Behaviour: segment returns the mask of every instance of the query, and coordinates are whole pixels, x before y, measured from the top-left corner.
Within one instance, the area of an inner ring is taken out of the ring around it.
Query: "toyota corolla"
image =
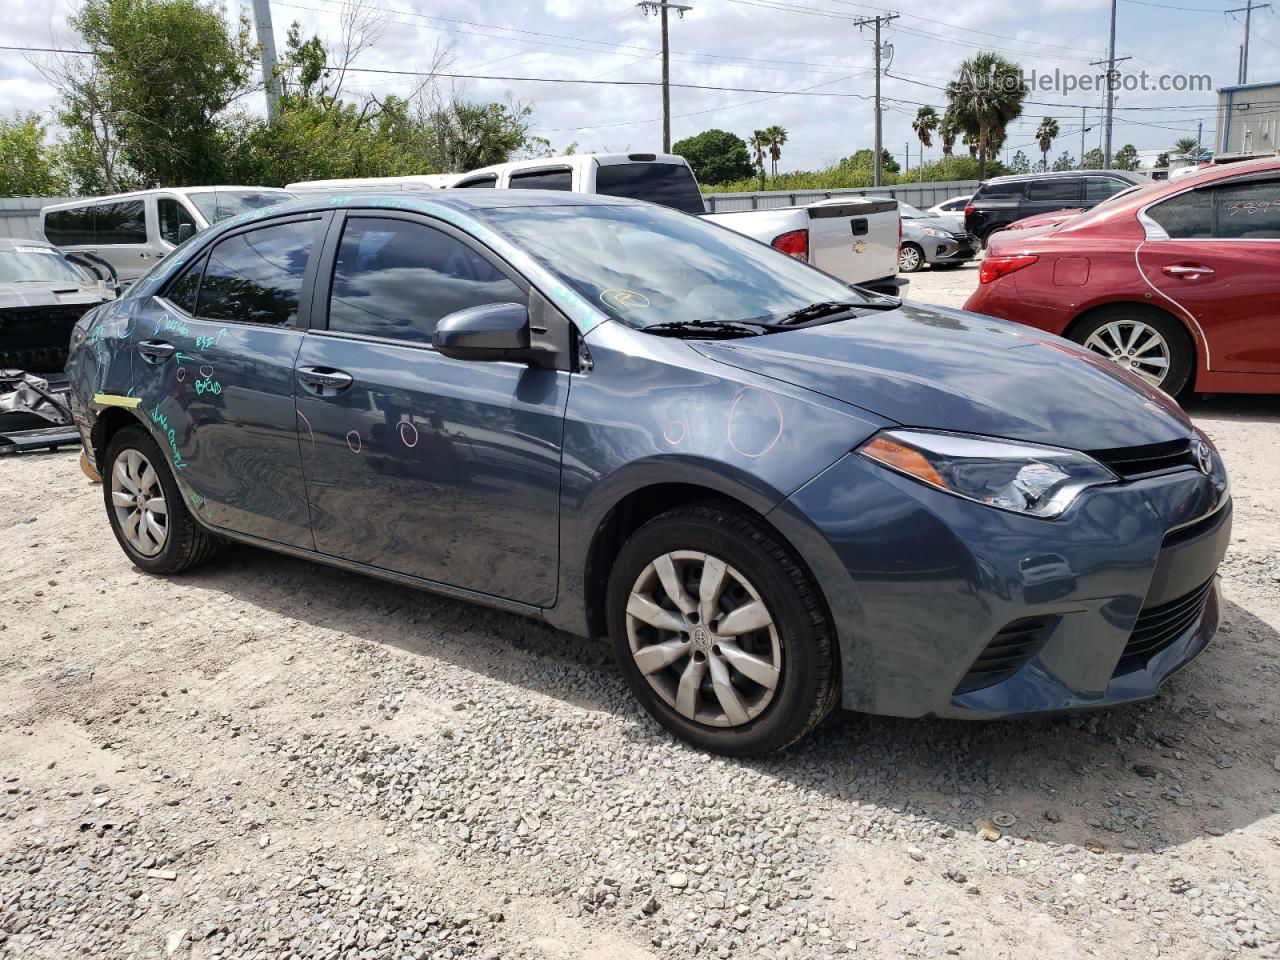
[[[836,706],[879,714],[981,718],[1086,708],[1146,699],[1209,644],[1219,617],[1215,575],[1229,537],[1231,506],[1224,464],[1212,444],[1161,391],[1081,347],[1023,325],[866,294],[784,254],[700,219],[632,200],[518,190],[320,198],[257,211],[203,232],[75,328],[69,368],[86,455],[102,476],[106,517],[128,560],[146,572],[175,575],[209,560],[223,541],[242,542],[542,619],[571,633],[610,638],[635,697],[668,730],[705,749],[743,756],[782,748],[806,734]]]

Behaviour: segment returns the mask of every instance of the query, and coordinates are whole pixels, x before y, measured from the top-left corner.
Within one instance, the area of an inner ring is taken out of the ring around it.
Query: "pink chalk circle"
[[[407,421],[401,421],[398,428],[401,441],[408,448],[412,448],[416,446],[418,442],[419,436],[416,426],[412,423]]]
[[[180,382],[184,381],[186,376],[186,372],[185,367],[178,367],[176,375],[176,379]]]
[[[346,434],[346,441],[349,448],[353,453],[360,453],[362,448],[362,439],[360,435],[357,431],[352,430]]]

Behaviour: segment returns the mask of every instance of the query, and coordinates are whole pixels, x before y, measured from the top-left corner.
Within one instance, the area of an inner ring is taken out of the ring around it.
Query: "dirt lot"
[[[29,957],[367,958],[470,957],[613,960],[698,957],[916,956],[1102,958],[1280,956],[1280,506],[1280,399],[1212,398],[1191,402],[1192,413],[1219,444],[1233,475],[1237,523],[1224,572],[1225,622],[1217,642],[1154,703],[1098,714],[1012,723],[915,722],[839,715],[790,754],[758,762],[724,761],[673,743],[635,708],[605,648],[518,619],[250,549],[228,549],[209,567],[177,580],[147,577],[128,565],[109,534],[100,497],[66,453],[0,459],[0,776],[0,956]],[[975,270],[917,275],[911,297],[959,305],[974,282]],[[982,839],[975,820],[1006,824]]]

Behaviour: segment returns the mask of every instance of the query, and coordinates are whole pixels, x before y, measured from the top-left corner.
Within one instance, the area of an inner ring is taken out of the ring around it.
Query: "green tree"
[[[735,134],[719,129],[711,129],[676,142],[672,148],[674,153],[685,158],[689,163],[699,181],[703,183],[717,184],[751,177],[754,171],[746,142]]]
[[[763,131],[768,143],[768,150],[771,160],[771,172],[776,177],[778,164],[781,156],[781,147],[787,143],[787,131],[779,125],[772,125]]]
[[[1010,167],[1011,172],[1015,174],[1022,174],[1029,173],[1031,168],[1030,163],[1026,155],[1019,149],[1014,155],[1011,162]]]
[[[1130,171],[1138,169],[1139,161],[1137,150],[1135,146],[1131,144],[1126,144],[1113,156],[1113,167],[1116,169]]]
[[[1067,171],[1075,169],[1075,164],[1074,159],[1069,153],[1064,151],[1052,166],[1052,170],[1056,172]]]
[[[1154,163],[1154,167],[1159,168],[1167,168],[1169,164],[1170,160],[1168,152],[1162,152],[1157,157]]]
[[[942,143],[944,157],[952,157],[955,143],[961,132],[959,122],[952,111],[947,110],[941,119],[938,130]]]
[[[1189,157],[1193,159],[1198,157],[1200,153],[1200,143],[1196,138],[1186,137],[1176,140],[1172,147],[1172,154]]]
[[[1026,91],[1019,66],[993,53],[983,52],[961,63],[957,78],[947,84],[948,108],[977,151],[979,180],[985,178],[988,158],[994,155],[1004,140],[1008,124],[1021,115]]]
[[[873,166],[874,155],[871,148],[864,148],[841,160],[838,166],[844,168],[865,170],[870,171]],[[890,174],[898,174],[901,169],[900,165],[887,149],[882,149],[881,160],[882,172]]]
[[[1104,165],[1104,158],[1103,151],[1099,148],[1092,148],[1085,153],[1081,159],[1080,164],[1080,169],[1101,169]]]
[[[195,0],[87,0],[67,21],[80,35],[80,44],[94,53],[93,65],[78,72],[78,90],[65,90],[59,120],[67,129],[74,156],[81,164],[97,155],[100,168],[92,173],[106,184],[117,185],[125,166],[144,184],[184,185],[219,182],[224,177],[230,147],[223,124],[223,113],[250,90],[255,51],[246,18],[233,31],[222,16],[220,4]],[[103,144],[114,144],[110,162],[103,157]]]
[[[56,149],[46,143],[46,128],[36,113],[15,115],[11,120],[0,116],[0,196],[47,196],[65,194],[68,189],[67,180]]]
[[[1048,154],[1052,146],[1052,141],[1060,135],[1060,129],[1056,120],[1047,116],[1042,118],[1036,133],[1037,142],[1042,155],[1041,170],[1048,170]]]
[[[939,127],[941,120],[935,109],[930,106],[923,106],[918,109],[916,116],[912,122],[912,126],[921,144],[922,150],[932,147],[932,135]]]

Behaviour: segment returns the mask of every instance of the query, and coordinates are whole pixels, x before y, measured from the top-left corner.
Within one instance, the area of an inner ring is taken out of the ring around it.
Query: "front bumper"
[[[1209,477],[1190,468],[1089,490],[1058,520],[1046,521],[992,509],[925,486],[850,454],[790,497],[769,516],[801,551],[824,590],[840,636],[843,679],[842,702],[845,708],[884,715],[983,718],[1093,708],[1151,698],[1165,680],[1206,648],[1216,630],[1220,611],[1215,574],[1230,538],[1231,504],[1220,459]]]
[[[949,240],[931,240],[925,244],[926,262],[932,265],[968,262],[977,256],[977,246],[972,237],[967,236],[962,239],[956,238]]]

